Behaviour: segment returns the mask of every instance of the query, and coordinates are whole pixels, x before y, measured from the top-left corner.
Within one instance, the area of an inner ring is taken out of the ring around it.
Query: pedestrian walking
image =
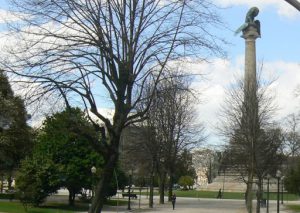
[[[217,196],[218,199],[221,199],[222,197],[222,192],[220,188]]]
[[[173,207],[173,211],[175,208],[176,198],[176,194],[174,193],[171,198],[172,205]]]

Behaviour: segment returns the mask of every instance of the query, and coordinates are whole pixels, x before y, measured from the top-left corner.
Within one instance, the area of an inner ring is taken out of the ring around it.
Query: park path
[[[178,213],[246,213],[246,210],[244,206],[244,201],[240,200],[224,199],[187,198],[177,197],[176,206],[175,210],[172,210],[172,206],[171,203],[167,202],[163,205],[159,205],[157,196],[155,199],[155,204],[153,209],[149,209],[148,206],[147,199],[143,196],[139,206],[139,200],[133,200],[131,205],[132,209],[131,211],[127,211],[127,206],[123,206],[118,208],[114,207],[105,208],[103,213],[109,213],[116,212],[118,213],[133,212],[158,213],[156,212],[167,213],[171,212]],[[270,201],[270,206],[269,213],[273,213],[277,212],[276,205],[276,201]],[[287,211],[284,205],[280,205],[280,213],[292,213],[291,211]],[[267,208],[261,208],[261,213],[265,213]],[[297,202],[293,202],[299,204],[298,200]],[[290,201],[289,203],[294,203]]]

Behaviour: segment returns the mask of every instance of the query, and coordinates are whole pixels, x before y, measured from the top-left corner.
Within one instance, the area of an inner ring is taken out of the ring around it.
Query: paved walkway
[[[128,211],[126,206],[118,207],[120,208],[115,207],[105,208],[103,213],[110,213],[115,212],[119,213],[130,212],[139,212],[154,213],[161,212],[166,213],[170,212],[183,213],[247,213],[244,205],[244,201],[240,200],[213,199],[209,199],[199,198],[201,199],[193,198],[185,198],[177,197],[176,207],[173,211],[171,203],[167,202],[163,205],[154,205],[154,209],[149,209],[148,206],[147,200],[144,196],[141,200],[140,206],[139,204],[139,200],[133,200],[131,206],[133,211]],[[273,213],[277,212],[276,203],[275,201],[270,201],[270,207],[269,212]],[[280,205],[280,213],[292,213],[286,210],[284,205]],[[267,208],[261,208],[261,213],[265,213]],[[155,198],[155,203],[158,203],[158,198]],[[292,203],[291,201],[288,203]]]

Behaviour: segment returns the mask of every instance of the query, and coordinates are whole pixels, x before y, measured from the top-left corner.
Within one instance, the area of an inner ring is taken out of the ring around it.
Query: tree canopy
[[[79,109],[70,108],[62,112],[46,118],[42,127],[38,134],[32,155],[26,159],[23,163],[17,179],[18,188],[26,193],[31,193],[33,197],[37,196],[35,204],[42,202],[45,197],[54,192],[61,187],[67,188],[69,192],[69,201],[72,206],[76,194],[80,193],[83,188],[92,189],[93,178],[98,178],[92,176],[91,169],[94,165],[97,169],[97,175],[101,175],[101,169],[103,165],[103,157],[93,150],[90,139],[99,136],[91,124],[87,119],[84,113]],[[42,189],[43,193],[39,194]]]
[[[30,152],[32,146],[32,142],[31,138],[32,134],[31,128],[26,123],[28,116],[23,101],[20,97],[15,95],[11,87],[7,77],[4,72],[0,69],[0,173],[4,173],[8,175],[9,185],[10,188],[12,172],[19,166],[20,160],[24,158],[26,154]]]

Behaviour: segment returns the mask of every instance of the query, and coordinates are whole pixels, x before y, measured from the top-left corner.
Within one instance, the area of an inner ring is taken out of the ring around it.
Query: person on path
[[[221,199],[222,197],[222,192],[220,188],[217,196],[218,199]]]
[[[175,193],[174,193],[171,198],[172,205],[173,207],[173,211],[175,209],[176,197]]]

